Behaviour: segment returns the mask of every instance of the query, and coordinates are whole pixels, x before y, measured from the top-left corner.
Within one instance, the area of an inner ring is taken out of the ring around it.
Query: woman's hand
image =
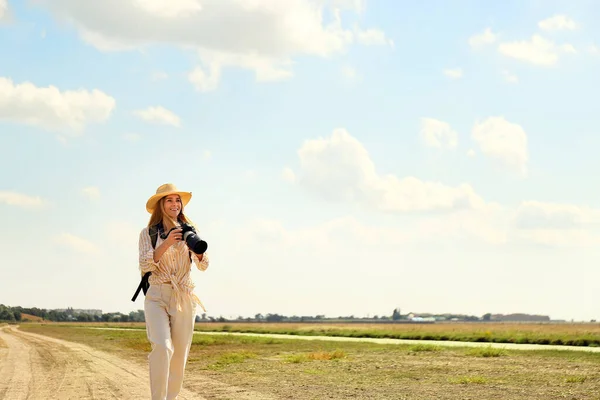
[[[154,262],[158,263],[165,251],[169,248],[174,244],[178,242],[182,241],[182,228],[176,228],[169,231],[169,232],[166,238],[154,251],[154,256],[153,258]]]
[[[167,237],[164,241],[165,243],[166,241],[168,248],[177,242],[178,242],[182,240],[182,228],[175,228],[170,231]]]

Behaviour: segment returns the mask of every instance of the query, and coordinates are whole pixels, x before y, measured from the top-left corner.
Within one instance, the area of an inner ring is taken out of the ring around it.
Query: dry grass
[[[185,384],[190,388],[201,387],[194,377],[206,376],[225,383],[271,394],[283,399],[293,398],[297,400],[320,399],[483,399],[500,398],[504,400],[521,399],[600,399],[600,353],[558,351],[517,351],[480,348],[454,348],[439,346],[386,345],[364,343],[293,340],[221,335],[195,335],[191,350]],[[125,331],[101,330],[57,324],[26,324],[21,328],[68,340],[79,341],[100,349],[113,352],[145,365],[150,348],[143,330]],[[207,397],[215,400],[223,397]]]
[[[600,323],[515,323],[493,322],[451,322],[427,324],[409,323],[401,323],[393,324],[387,323],[371,324],[353,323],[236,323],[197,323],[195,329],[205,331],[218,331],[264,333],[278,333],[300,335],[315,335],[386,338],[429,340],[448,340],[482,342],[543,344],[588,346],[589,345],[600,346]]]
[[[36,316],[28,314],[22,313],[21,316],[21,321],[24,322],[28,322],[32,321],[35,322],[39,322],[43,321],[43,318]]]

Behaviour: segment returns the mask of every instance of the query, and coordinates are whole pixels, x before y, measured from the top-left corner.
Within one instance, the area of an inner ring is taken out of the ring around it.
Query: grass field
[[[369,399],[525,399],[600,399],[600,353],[560,351],[513,351],[488,348],[455,348],[426,345],[384,345],[364,343],[312,341],[251,337],[220,335],[196,335],[192,346],[186,377],[186,386],[192,390],[202,391],[200,384],[194,381],[194,376],[208,376],[225,383],[276,395],[283,399],[344,399],[348,398]],[[144,330],[101,330],[89,328],[110,325],[114,327],[143,328],[143,324],[48,324],[28,323],[21,325],[21,329],[88,344],[93,347],[114,353],[145,365],[150,347]],[[514,332],[544,335],[552,334],[575,338],[577,330],[585,337],[598,334],[596,325],[556,327],[508,326],[493,331],[507,335],[511,328]],[[455,334],[467,334],[473,327],[458,325],[452,327]],[[288,324],[274,324],[263,328],[270,330],[294,328]],[[404,329],[429,331],[439,328],[431,326],[411,326]],[[352,325],[352,329],[382,331],[380,326],[359,327]],[[296,328],[306,330],[328,327],[300,324]],[[205,330],[209,325],[199,325],[198,330]],[[331,328],[350,329],[346,326]]]
[[[481,323],[446,323],[424,324],[350,324],[346,323],[332,324],[309,324],[277,323],[271,324],[241,323],[218,324],[212,323],[202,323],[196,324],[196,330],[262,333],[280,333],[296,335],[316,335],[408,339],[435,340],[445,340],[482,342],[541,344],[588,346],[600,346],[600,323],[559,324],[541,323]]]
[[[237,332],[254,333],[271,333],[295,335],[312,335],[406,339],[429,340],[445,340],[479,342],[536,344],[587,346],[600,346],[600,323],[510,323],[494,322],[415,324],[376,324],[340,323],[235,323],[197,323],[195,330],[202,331]],[[144,329],[144,323],[124,323],[118,324],[94,323],[87,326],[117,326]]]

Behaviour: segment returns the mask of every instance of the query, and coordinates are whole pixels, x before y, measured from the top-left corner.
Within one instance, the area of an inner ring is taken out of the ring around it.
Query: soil
[[[7,347],[0,347],[0,399],[14,400],[27,399],[76,399],[80,400],[93,399],[126,399],[130,400],[150,398],[149,381],[147,367],[92,348],[84,345],[35,334],[20,331],[14,326],[0,328],[0,339]],[[189,399],[202,400],[204,396],[213,397],[252,400],[266,400],[270,397],[207,378],[193,377],[194,386],[197,392],[185,389],[180,393],[179,400]]]

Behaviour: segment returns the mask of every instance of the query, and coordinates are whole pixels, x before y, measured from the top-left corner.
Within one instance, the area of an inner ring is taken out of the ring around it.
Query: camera
[[[180,227],[178,227],[182,229],[182,238],[190,249],[197,254],[202,254],[206,252],[208,246],[207,242],[201,239],[197,234],[195,229],[192,225],[185,223],[181,223]],[[175,227],[165,234],[161,235],[161,237],[164,241],[169,234],[173,229],[178,229]]]

